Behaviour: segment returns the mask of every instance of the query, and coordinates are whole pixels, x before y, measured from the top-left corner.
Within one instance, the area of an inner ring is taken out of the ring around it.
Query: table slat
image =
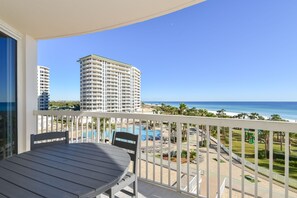
[[[118,168],[120,164],[123,168],[126,168],[127,160],[129,161],[129,159],[126,159],[121,156],[122,157],[116,156],[111,156],[114,154],[110,153],[109,155],[108,153],[102,154],[97,155],[84,150],[69,148],[68,150],[68,148],[61,151],[60,149],[56,147],[54,148],[49,148],[46,150],[38,150],[38,152],[42,153],[52,151],[51,155],[52,154],[56,154],[57,151],[60,154],[65,154],[69,157],[79,157],[84,159],[82,160],[88,160],[94,162],[98,161],[100,164],[100,166],[105,166],[110,168],[114,167]],[[115,159],[118,163],[119,161],[119,164],[114,164]],[[106,154],[108,154],[108,156],[107,160],[106,158]]]
[[[88,177],[75,174],[58,169],[50,167],[40,164],[33,162],[20,158],[11,158],[6,160],[34,170],[54,176],[59,178],[63,178],[69,181],[72,181],[78,184],[86,186],[91,188],[95,188],[98,186],[103,185],[106,183],[105,182],[94,179]]]
[[[46,159],[30,155],[26,154],[22,155],[18,156],[18,157],[32,161],[38,163],[43,164],[43,165],[58,169],[80,175],[85,176],[102,181],[107,182],[114,179],[115,178],[114,176],[110,176],[105,174],[96,172],[82,168],[59,162]]]
[[[53,187],[47,185],[43,183],[41,183],[31,179],[15,173],[6,169],[3,169],[1,166],[0,168],[0,178],[4,179],[9,182],[23,188],[27,190],[35,193],[41,196],[50,197],[57,197],[61,196],[68,197],[78,197],[73,194],[71,194]]]
[[[31,198],[41,198],[41,196],[39,196],[22,188],[15,185],[4,180],[0,178],[1,194],[4,194],[3,198],[4,197],[14,197]]]
[[[78,195],[80,194],[84,194],[94,190],[94,189],[81,185],[79,185],[70,181],[63,179],[51,176],[47,174],[36,171],[30,168],[23,167],[19,165],[12,163],[8,161],[4,161],[4,162],[0,164],[0,167],[7,169],[14,172],[18,174],[29,178],[42,183],[52,186],[64,191]]]

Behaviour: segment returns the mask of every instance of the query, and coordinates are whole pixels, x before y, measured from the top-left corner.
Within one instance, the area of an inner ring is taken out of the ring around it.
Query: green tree
[[[185,115],[188,109],[187,105],[183,103],[182,102],[179,106],[178,110],[178,114],[181,115]]]
[[[269,119],[269,120],[274,121],[285,121],[284,118],[283,120],[279,114],[272,114]]]
[[[248,115],[247,113],[240,113],[236,115],[235,114],[234,118],[243,119],[244,119],[249,116]]]
[[[222,110],[217,110],[217,114],[216,114],[219,118],[223,118],[227,116],[225,112],[227,111],[224,109],[220,109]]]
[[[249,119],[254,120],[264,120],[264,117],[260,115],[257,113],[251,113],[248,115]]]
[[[284,134],[283,132],[278,131],[277,133],[278,139],[280,142],[280,148],[281,152],[283,150]],[[272,114],[269,119],[269,120],[274,121],[285,121],[284,118],[283,120],[279,114]]]

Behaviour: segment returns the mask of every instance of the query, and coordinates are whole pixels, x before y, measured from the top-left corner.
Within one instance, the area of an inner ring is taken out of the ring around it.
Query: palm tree
[[[179,105],[178,112],[178,114],[181,115],[185,115],[186,112],[188,108],[186,104],[182,103]]]
[[[269,131],[267,130],[260,130],[258,131],[259,135],[259,140],[263,142],[265,146],[265,154],[266,158],[269,158],[269,149],[268,151],[269,147]],[[272,151],[273,153],[273,148],[271,149]],[[256,130],[255,133],[257,132]]]
[[[225,114],[226,110],[224,109],[220,109],[222,110],[217,110],[217,114],[215,114],[219,117],[225,117],[226,116],[226,112]]]
[[[280,140],[280,148],[281,152],[283,150],[284,134],[283,132],[277,132],[278,134],[278,140]],[[269,120],[274,121],[285,121],[284,118],[283,120],[279,114],[274,114],[270,116]]]

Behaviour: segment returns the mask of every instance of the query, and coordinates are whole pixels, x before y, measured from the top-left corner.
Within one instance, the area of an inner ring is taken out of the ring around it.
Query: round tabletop
[[[81,197],[94,197],[104,192],[113,186],[127,173],[130,160],[129,154],[124,150],[120,148],[106,144],[96,143],[75,143],[73,144],[64,144],[44,147],[14,156],[5,160],[0,161],[0,196],[9,197]]]

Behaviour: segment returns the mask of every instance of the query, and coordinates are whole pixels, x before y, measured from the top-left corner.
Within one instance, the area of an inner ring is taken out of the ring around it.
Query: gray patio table
[[[23,198],[48,197],[54,198],[65,197],[94,197],[106,191],[116,184],[127,172],[130,161],[130,157],[126,151],[120,148],[106,144],[96,143],[75,143],[71,144],[49,146],[26,152],[9,158],[4,160],[0,161],[0,198],[5,197],[19,197]]]

